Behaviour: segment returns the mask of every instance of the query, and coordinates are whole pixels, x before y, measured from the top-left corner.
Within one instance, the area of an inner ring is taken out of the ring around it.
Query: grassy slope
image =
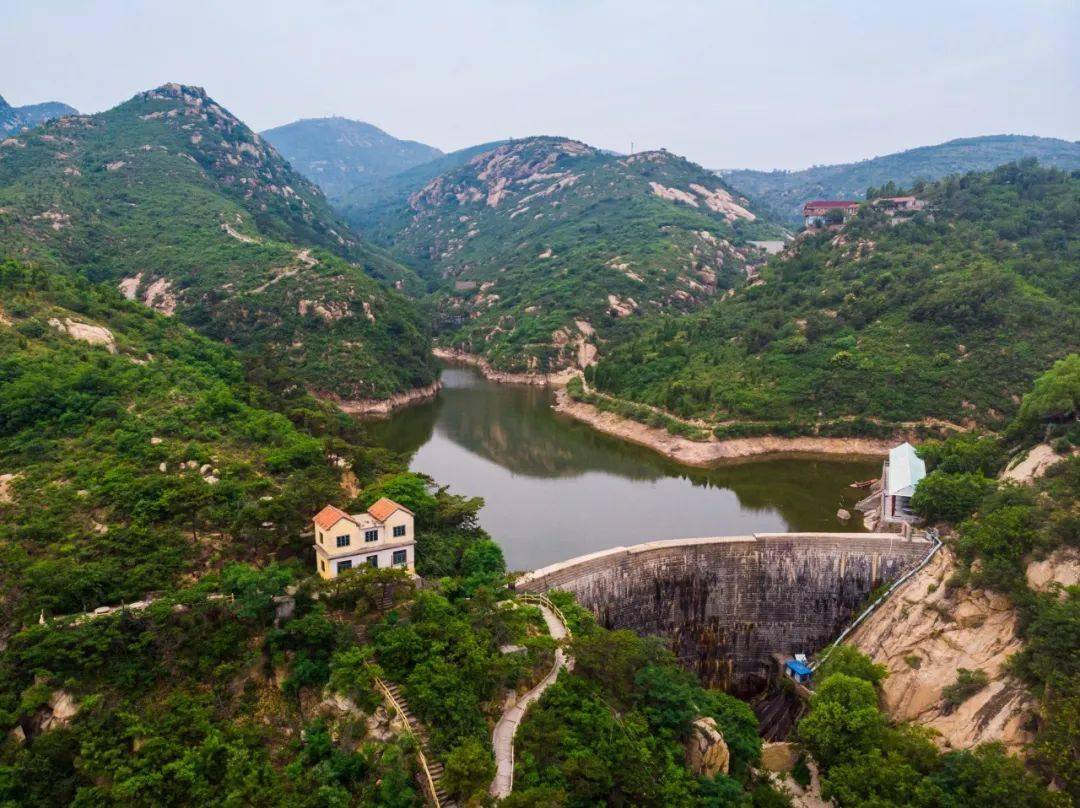
[[[677,414],[719,420],[797,422],[803,432],[819,419],[864,416],[895,422],[933,417],[997,426],[1015,407],[1034,377],[1057,358],[1078,348],[1080,301],[1080,178],[1051,170],[1013,164],[991,173],[951,179],[928,190],[935,215],[894,227],[868,214],[835,237],[832,233],[807,237],[793,257],[773,260],[764,274],[767,281],[690,318],[669,321],[645,331],[634,341],[613,347],[596,370],[597,387],[614,395],[667,408]]]
[[[166,280],[180,317],[204,332],[228,340],[258,359],[290,365],[310,389],[351,398],[380,397],[433,380],[425,323],[411,304],[370,277],[407,282],[411,273],[356,238],[332,212],[317,188],[298,175],[251,131],[197,89],[166,85],[100,115],[63,119],[19,136],[0,148],[0,243],[5,254],[79,272],[93,280],[117,284],[122,278],[141,278],[138,293],[144,300],[155,279]],[[300,248],[311,248],[315,262],[302,260]]]
[[[587,320],[603,339],[626,329],[643,314],[689,311],[722,290],[739,284],[749,254],[746,239],[775,237],[779,230],[766,222],[726,216],[710,209],[691,185],[697,184],[711,192],[728,188],[708,171],[663,151],[624,157],[606,154],[580,143],[559,138],[534,138],[508,143],[484,153],[389,202],[373,207],[354,220],[437,287],[446,341],[474,352],[484,352],[498,366],[517,370],[530,365],[548,370],[572,362],[572,350],[560,346],[581,336],[573,321]],[[620,323],[608,296],[636,303],[636,314]],[[671,201],[656,194],[650,183],[683,192],[690,201]],[[477,288],[455,291],[454,282],[475,282]]]
[[[801,207],[806,200],[818,198],[862,199],[868,187],[884,185],[890,181],[909,187],[918,180],[933,181],[954,174],[975,171],[986,171],[1009,162],[1035,156],[1043,164],[1068,169],[1080,168],[1080,144],[1053,138],[1008,135],[959,139],[936,145],[917,148],[853,163],[814,167],[799,171],[777,171],[731,170],[720,172],[731,184],[785,221],[795,224],[801,223]]]

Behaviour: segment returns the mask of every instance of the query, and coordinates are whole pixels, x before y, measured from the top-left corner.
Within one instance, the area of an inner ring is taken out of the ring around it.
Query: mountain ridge
[[[4,97],[0,95],[0,135],[13,133],[33,128],[49,120],[66,115],[79,114],[76,109],[64,103],[54,101],[38,103],[16,107],[7,102]]]
[[[126,296],[181,318],[205,334],[241,347],[251,363],[284,362],[316,393],[346,401],[382,398],[434,382],[436,372],[428,350],[427,326],[413,305],[375,279],[406,285],[411,273],[357,237],[330,208],[319,188],[294,171],[272,146],[198,88],[173,83],[140,93],[105,113],[63,118],[4,142],[0,149],[0,240],[7,255],[120,286]]]
[[[792,224],[801,222],[801,204],[812,198],[862,199],[868,187],[883,185],[891,181],[897,185],[910,187],[919,181],[932,181],[968,171],[985,171],[1019,159],[1035,157],[1044,164],[1065,169],[1080,168],[1080,142],[1029,135],[987,135],[954,139],[937,144],[917,147],[848,163],[817,165],[805,169],[764,171],[745,169],[722,169],[717,172],[751,198]]]
[[[688,311],[748,278],[744,268],[764,256],[748,240],[780,237],[781,233],[713,173],[665,150],[615,156],[571,138],[538,136],[506,142],[476,153],[453,168],[362,211],[362,231],[428,280],[435,292],[443,341],[455,349],[484,355],[497,370],[553,372],[591,362],[601,341],[644,314]]]
[[[335,197],[355,186],[373,182],[443,156],[442,150],[417,141],[399,139],[371,123],[335,116],[326,118],[306,118],[266,130],[261,133],[298,171],[321,187],[328,197]]]

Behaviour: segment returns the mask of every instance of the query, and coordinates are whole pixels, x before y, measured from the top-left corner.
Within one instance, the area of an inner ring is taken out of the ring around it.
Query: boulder
[[[67,726],[78,713],[79,708],[71,694],[63,690],[57,690],[52,693],[48,702],[46,714],[41,722],[41,729],[45,731],[56,728]]]
[[[839,508],[837,512],[837,518],[841,521],[848,521],[851,517],[851,513],[847,510],[843,508]]]
[[[701,717],[692,723],[690,735],[685,744],[686,761],[688,766],[696,776],[713,777],[719,774],[727,774],[729,770],[730,754],[728,747],[714,719],[710,717]]]

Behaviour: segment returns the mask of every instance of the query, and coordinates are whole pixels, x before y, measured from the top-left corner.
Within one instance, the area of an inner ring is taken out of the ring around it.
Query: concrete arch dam
[[[770,680],[773,653],[813,653],[834,639],[854,617],[874,588],[894,581],[925,558],[934,545],[923,539],[906,539],[896,534],[854,533],[761,533],[753,535],[662,541],[612,549],[570,559],[523,575],[514,586],[519,591],[540,593],[555,589],[572,592],[582,606],[592,611],[601,626],[667,638],[683,665],[697,672],[704,683],[745,697],[762,691]]]

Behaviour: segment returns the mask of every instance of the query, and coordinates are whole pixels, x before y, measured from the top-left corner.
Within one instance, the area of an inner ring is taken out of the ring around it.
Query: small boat
[[[859,489],[863,489],[868,488],[878,481],[878,478],[874,478],[862,481],[858,481],[851,483],[849,487]]]

